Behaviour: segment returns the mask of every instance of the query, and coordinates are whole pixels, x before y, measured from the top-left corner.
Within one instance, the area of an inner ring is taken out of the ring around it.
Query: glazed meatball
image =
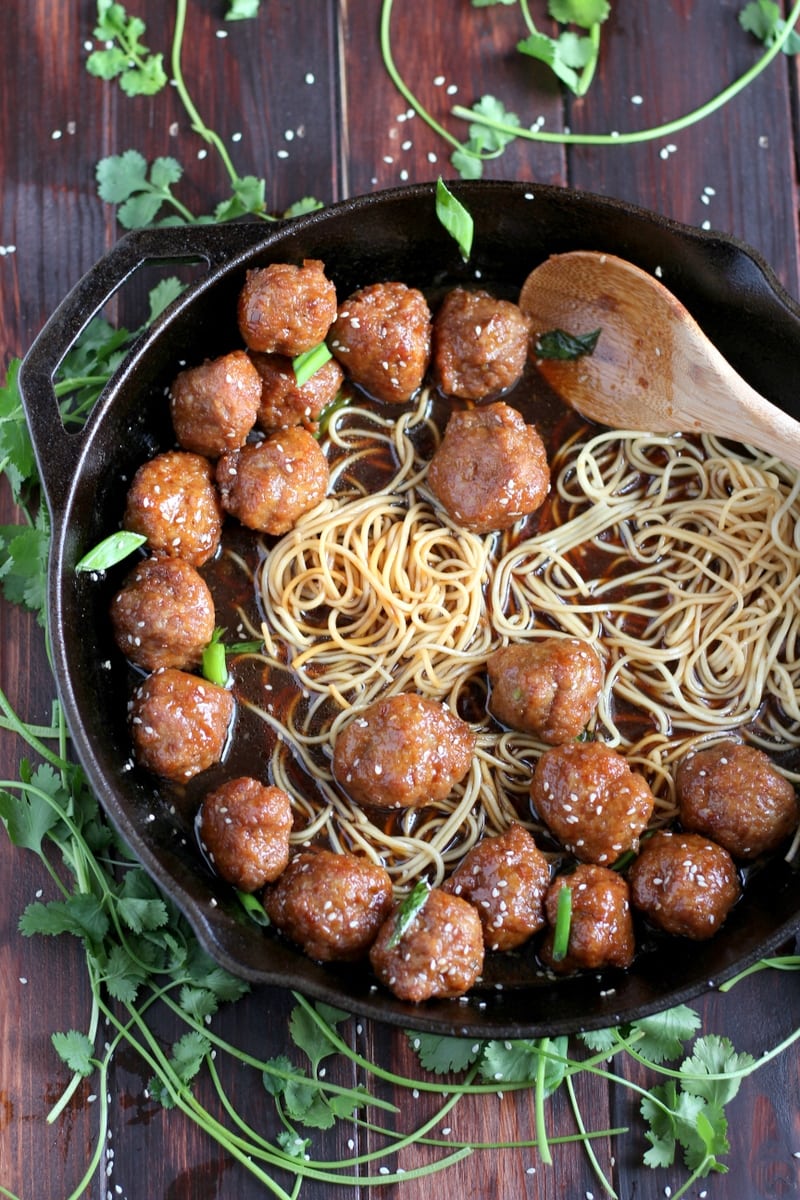
[[[654,807],[654,797],[645,779],[631,770],[625,757],[601,743],[590,741],[569,743],[548,749],[537,762],[530,790],[532,804],[540,817],[565,848],[581,861],[611,865],[626,851],[637,846],[639,836],[647,825]]]
[[[384,402],[405,402],[421,387],[429,364],[431,351],[431,317],[428,305],[421,292],[397,281],[370,285],[354,293],[340,306],[328,340],[329,347],[349,376],[372,396]]]
[[[203,650],[211,640],[215,625],[215,611],[211,592],[196,568],[184,560],[176,558],[150,558],[138,564],[128,575],[112,602],[110,612],[114,638],[120,650],[131,662],[147,671],[163,667],[192,668],[200,663]]]
[[[251,350],[280,354],[292,358],[313,348],[324,340],[336,315],[336,294],[334,285],[325,275],[323,262],[306,259],[300,267],[286,263],[277,263],[247,272],[245,284],[239,296],[237,312],[240,332],[245,343]]]
[[[311,432],[317,431],[319,414],[336,398],[345,375],[336,359],[329,359],[301,386],[297,384],[292,361],[285,356],[254,353],[250,356],[261,380],[261,391],[256,421],[260,428],[268,432],[300,424]]]
[[[501,835],[484,839],[471,849],[456,870],[443,885],[443,890],[466,900],[476,908],[481,921],[486,949],[504,951],[521,945],[544,925],[544,897],[550,882],[550,869],[546,858],[538,848],[532,836],[517,822]]]
[[[504,646],[493,653],[486,663],[491,688],[489,709],[499,722],[511,728],[531,733],[550,746],[571,741],[580,735],[595,710],[602,687],[603,673],[599,657],[591,645],[578,639],[548,638],[540,641]]]
[[[281,535],[291,529],[302,515],[317,505],[325,496],[329,481],[329,468],[324,454],[314,437],[305,429],[293,427],[273,434],[261,442],[248,444],[240,450],[222,456],[218,461],[216,474],[223,508],[249,528],[273,535]]]
[[[506,529],[541,506],[549,489],[550,476],[544,444],[534,426],[526,424],[518,411],[500,401],[479,408],[456,412],[450,416],[443,439],[431,459],[427,479],[430,488],[454,522],[465,529],[478,534]]]
[[[509,301],[496,299],[486,291],[455,288],[446,295],[434,318],[433,329],[433,357],[438,382],[443,392],[464,400],[477,401],[502,394],[514,386],[522,375],[527,360],[529,333],[528,323],[517,305]]]
[[[707,836],[728,850],[735,857],[749,861],[774,850],[795,830],[799,819],[797,795],[792,784],[777,771],[767,754],[756,748],[729,740],[712,747],[700,750],[684,759],[679,766],[676,778],[680,821],[684,828]]]
[[[392,905],[392,887],[390,877],[383,867],[366,859],[324,850],[305,852],[293,858],[277,882],[264,890],[264,906],[275,927],[300,946],[312,958],[323,961],[338,960],[350,961],[365,957]]]
[[[735,865],[729,853],[722,847],[698,834],[658,831],[645,842],[628,875],[633,905],[655,925],[667,933],[704,941],[718,931],[740,894],[741,888]]]
[[[472,987],[483,969],[484,953],[482,926],[476,909],[465,900],[438,889],[431,889],[424,905],[397,942],[393,946],[401,906],[397,906],[383,924],[370,951],[370,962],[379,980],[400,999],[418,1003],[431,998],[454,998],[462,995]]]
[[[166,779],[176,782],[184,782],[222,759],[234,710],[234,702],[230,692],[199,677],[173,668],[164,668],[148,676],[135,692],[129,708],[130,725],[135,757],[141,766]]]
[[[253,777],[239,777],[226,782],[205,797],[198,816],[198,831],[201,842],[218,872],[229,883],[246,892],[254,892],[279,876],[289,861],[289,836],[292,830],[293,818],[290,798],[281,788],[263,784]]]
[[[171,415],[178,443],[186,450],[212,458],[243,445],[255,422],[261,395],[261,378],[245,351],[236,351],[183,371],[175,379],[170,390]]]
[[[222,518],[218,495],[213,481],[212,466],[206,458],[186,451],[167,451],[141,465],[136,472],[128,493],[123,523],[124,528],[147,537],[147,548],[152,555],[184,558],[194,566],[201,566],[217,552],[221,536]]]
[[[476,737],[468,725],[441,703],[414,694],[402,693],[375,702],[359,712],[336,738],[332,764],[333,773],[338,783],[356,803],[386,808],[413,807],[444,798],[469,769]]]
[[[571,874],[558,876],[548,891],[545,904],[549,926],[539,951],[542,961],[558,974],[582,969],[625,968],[633,961],[635,941],[628,883],[612,869],[591,864],[581,864]],[[553,944],[560,892],[565,885],[571,889],[571,916],[566,956],[559,960],[553,959]]]

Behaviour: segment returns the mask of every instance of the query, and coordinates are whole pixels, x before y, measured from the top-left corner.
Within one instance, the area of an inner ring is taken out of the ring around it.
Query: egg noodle
[[[263,614],[264,660],[270,672],[290,672],[299,687],[288,717],[265,704],[248,703],[279,735],[272,763],[273,780],[289,792],[301,819],[296,842],[324,835],[335,849],[354,850],[385,863],[400,890],[425,873],[438,884],[482,835],[501,832],[515,818],[535,830],[527,799],[532,768],[545,747],[529,735],[502,729],[486,713],[486,658],[502,644],[555,636],[580,637],[594,645],[604,664],[606,683],[588,733],[619,749],[649,781],[656,797],[655,824],[675,815],[674,766],[692,745],[746,729],[748,740],[770,752],[800,746],[800,475],[780,462],[748,447],[735,452],[714,439],[584,429],[553,456],[551,493],[539,515],[503,534],[476,536],[453,525],[425,487],[427,464],[439,437],[428,392],[400,416],[355,405],[338,412],[322,442],[333,468],[329,495],[266,553],[256,579]],[[402,813],[385,828],[347,799],[333,782],[329,763],[337,732],[355,708],[405,690],[442,701],[469,720],[479,735],[470,771],[446,800]],[[313,786],[297,789],[297,764]]]

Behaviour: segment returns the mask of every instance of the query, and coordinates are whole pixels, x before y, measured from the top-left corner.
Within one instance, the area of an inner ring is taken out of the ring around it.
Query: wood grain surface
[[[174,88],[151,99],[130,99],[84,70],[95,17],[94,2],[10,1],[3,8],[5,64],[0,94],[0,347],[4,365],[27,349],[47,316],[78,279],[120,235],[112,209],[97,198],[93,167],[102,156],[136,147],[148,158],[174,154],[186,169],[179,195],[194,213],[207,213],[228,193],[219,161],[192,131]],[[269,208],[277,214],[304,195],[328,202],[398,184],[452,176],[446,142],[409,111],[381,62],[378,0],[263,0],[257,20],[225,22],[223,0],[191,0],[182,72],[203,119],[225,140],[240,173],[266,177]],[[434,118],[460,138],[465,128],[449,111],[489,93],[545,131],[618,132],[667,123],[710,99],[755,62],[759,47],[738,25],[739,0],[642,0],[612,3],[598,74],[586,98],[569,100],[546,69],[514,52],[524,28],[516,5],[473,8],[467,0],[395,0],[390,31],[396,68]],[[761,253],[793,297],[799,291],[797,61],[782,55],[744,93],[693,127],[634,145],[569,146],[518,140],[486,168],[485,176],[566,184],[631,201],[695,226],[706,225],[744,240]],[[53,886],[33,856],[13,849],[3,835],[0,844],[0,1186],[24,1200],[62,1200],[78,1185],[91,1153],[98,1103],[87,1080],[57,1125],[44,1119],[69,1077],[49,1045],[52,1030],[85,1029],[90,999],[80,946],[69,939],[23,939],[16,930],[20,912],[35,896],[53,897]],[[120,1054],[108,1082],[111,1110],[110,1150],[84,1195],[132,1200],[246,1200],[269,1193],[177,1113],[163,1110],[144,1095],[149,1070],[131,1054]],[[747,1080],[730,1109],[728,1172],[698,1182],[689,1195],[717,1200],[770,1200],[800,1194],[800,1068],[796,1047]],[[602,1191],[584,1150],[570,1144],[553,1147],[553,1166],[544,1166],[534,1150],[475,1153],[442,1176],[376,1187],[382,1199],[428,1200],[434,1195],[503,1200],[600,1197]],[[653,1172],[642,1165],[644,1143],[633,1094],[599,1080],[579,1080],[580,1100],[593,1128],[628,1127],[629,1133],[599,1140],[594,1152],[622,1200],[673,1196],[686,1176],[681,1166]],[[723,1034],[754,1056],[776,1044],[800,1023],[799,977],[762,972],[726,995],[712,993],[697,1002],[705,1031]],[[53,690],[39,629],[15,607],[0,606],[0,676],[9,699],[28,721],[47,719]],[[526,1140],[535,1137],[532,1093],[464,1100],[450,1117],[442,1141]],[[264,987],[219,1015],[219,1031],[265,1057],[285,1051],[291,996]],[[403,1073],[415,1073],[415,1061],[402,1033],[377,1024],[350,1022],[346,1035],[366,1058]],[[130,0],[129,9],[145,19],[149,46],[168,51],[175,11],[169,0]],[[314,1136],[314,1153],[320,1160],[370,1148],[373,1134],[342,1122],[333,1134]],[[256,1122],[266,1115],[260,1091],[242,1071],[227,1079],[233,1101]],[[551,1137],[575,1132],[569,1100],[559,1092],[547,1112]],[[301,1192],[309,1200],[361,1197],[367,1189],[308,1182]],[[8,734],[0,740],[2,778],[16,777],[21,746]],[[421,1120],[430,1104],[423,1095],[400,1120]],[[545,5],[531,2],[532,13],[546,27]],[[5,490],[0,521],[14,519]],[[410,1171],[421,1151],[403,1160]]]

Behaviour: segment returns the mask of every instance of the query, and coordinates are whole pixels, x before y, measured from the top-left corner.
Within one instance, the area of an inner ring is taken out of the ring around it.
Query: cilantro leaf
[[[283,217],[289,219],[324,208],[323,203],[313,197],[303,197],[288,207],[283,213]]]
[[[608,0],[549,0],[548,7],[549,15],[561,24],[575,24],[588,29],[594,25],[604,22],[610,14],[610,5]]]
[[[94,51],[87,57],[86,68],[89,74],[107,81],[118,79],[121,88],[129,96],[156,94],[166,85],[167,78],[163,65],[163,53],[152,53],[142,40],[147,27],[139,17],[128,17],[125,8],[114,0],[97,0],[97,24],[94,30],[94,37],[108,44],[103,48]]]
[[[83,893],[77,893],[70,896],[66,901],[36,902],[28,905],[20,918],[19,928],[24,937],[38,933],[54,936],[67,932],[79,937],[90,944],[99,945],[108,933],[109,920],[100,902],[95,896]]]
[[[31,790],[25,790],[21,795],[16,796],[5,790],[0,790],[0,818],[4,822],[10,841],[15,845],[42,854],[42,841],[47,834],[60,820],[58,810]],[[38,780],[33,780],[37,789],[50,790],[43,786],[44,778],[48,773],[56,783],[58,778],[50,767],[44,766],[38,768]]]
[[[753,1066],[755,1061],[749,1053],[736,1051],[730,1040],[726,1037],[710,1034],[700,1038],[695,1042],[691,1055],[684,1060],[680,1067],[683,1089],[701,1097],[718,1106],[724,1106],[737,1094],[742,1078]],[[708,1078],[722,1074],[725,1078]]]
[[[335,1047],[304,1008],[298,1004],[292,1011],[290,1018],[290,1032],[295,1045],[307,1055],[315,1072],[323,1059],[335,1053]]]
[[[50,527],[49,516],[45,507],[41,505],[31,526],[0,526],[0,550],[6,556],[0,564],[0,581],[5,597],[9,602],[19,604],[36,613],[39,625],[45,626],[45,613],[48,601],[47,578]]]
[[[160,281],[149,291],[149,313],[148,324],[152,323],[163,312],[182,294],[186,286],[177,277],[171,276]]]
[[[17,379],[21,360],[15,357],[9,364],[4,385],[0,389],[0,468],[9,480],[15,504],[19,502],[24,485],[36,477],[35,457],[22,405]]]
[[[134,958],[124,945],[114,944],[108,953],[104,964],[102,978],[111,996],[120,1001],[131,1005],[135,1002],[138,990],[146,978],[146,971],[143,965]]]
[[[472,124],[469,129],[470,137],[480,152],[495,153],[502,151],[516,136],[506,131],[492,128],[478,124]],[[505,125],[520,127],[520,120],[517,114],[506,109],[502,101],[491,95],[486,94],[469,110],[477,116],[484,117]]]
[[[426,1070],[438,1074],[457,1073],[463,1071],[479,1058],[483,1050],[483,1043],[469,1038],[437,1035],[421,1032],[407,1031],[406,1035],[421,1064]]]
[[[75,1030],[71,1030],[67,1032],[56,1032],[51,1035],[51,1041],[59,1057],[75,1072],[83,1077],[88,1077],[94,1072],[96,1065],[94,1058],[94,1047],[87,1035]]]
[[[767,47],[772,46],[785,30],[786,24],[776,0],[754,0],[743,8],[739,15],[739,23],[744,30],[752,34]],[[782,52],[788,55],[800,54],[800,35],[794,29],[788,36],[782,47]]]
[[[291,1061],[286,1055],[280,1055],[272,1058],[265,1063],[265,1069],[262,1073],[262,1082],[265,1089],[271,1096],[278,1096],[283,1094],[287,1083],[287,1077],[303,1073]]]
[[[567,1038],[562,1037],[546,1039],[546,1054],[541,1040],[517,1039],[510,1041],[491,1040],[485,1043],[480,1069],[481,1076],[488,1082],[507,1083],[535,1083],[542,1054],[545,1053],[544,1074],[544,1093],[547,1097],[556,1090],[563,1080],[567,1064],[565,1058],[567,1047]]]
[[[258,15],[260,0],[231,0],[229,8],[225,15],[225,20],[238,20],[254,18]]]
[[[685,1005],[679,1005],[659,1013],[639,1019],[632,1024],[631,1029],[644,1034],[644,1038],[636,1043],[637,1052],[656,1063],[677,1059],[684,1051],[684,1044],[699,1028],[701,1021],[696,1011]]]
[[[102,159],[96,165],[96,176],[99,197],[109,203],[117,205],[117,219],[126,229],[141,228],[153,223],[166,202],[178,210],[173,220],[185,220],[191,216],[172,193],[172,186],[182,178],[183,169],[173,157],[159,156],[148,166],[146,159],[137,151],[131,149]]]
[[[195,1019],[201,1021],[214,1014],[218,1009],[219,1005],[217,997],[209,989],[185,986],[180,991],[180,1006],[183,1011]]]
[[[599,328],[593,331],[583,334],[573,334],[561,329],[555,329],[544,332],[538,335],[535,348],[537,357],[544,360],[573,361],[581,357],[593,354],[601,331]]]
[[[564,84],[577,94],[579,85],[579,76],[577,72],[564,57],[560,39],[555,39],[537,31],[517,43],[517,50],[523,54],[545,63]]]
[[[612,1054],[619,1046],[615,1028],[606,1028],[597,1030],[580,1032],[578,1036],[580,1041],[590,1050],[596,1053],[603,1053]]]

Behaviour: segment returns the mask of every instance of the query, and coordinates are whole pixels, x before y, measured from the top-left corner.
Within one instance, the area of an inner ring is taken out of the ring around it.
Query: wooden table
[[[264,0],[257,20],[225,21],[223,0],[190,0],[183,75],[206,124],[220,132],[240,173],[266,176],[268,207],[276,213],[308,194],[323,202],[452,173],[444,140],[410,112],[380,61],[378,0]],[[95,195],[94,165],[102,156],[135,147],[148,158],[174,154],[186,169],[177,191],[194,214],[207,213],[228,193],[219,160],[192,131],[173,88],[151,99],[132,99],[83,70],[95,18],[95,4],[35,2],[5,6],[3,103],[0,107],[0,343],[4,362],[24,352],[57,302],[120,234],[112,210]],[[740,4],[661,0],[618,3],[603,30],[601,64],[587,97],[570,100],[543,67],[513,51],[525,31],[516,6],[473,8],[464,0],[397,0],[390,27],[396,66],[431,114],[460,137],[465,129],[448,111],[490,93],[543,130],[614,131],[662,124],[701,105],[754,64],[761,50],[736,22]],[[517,141],[486,168],[485,176],[567,184],[638,203],[685,222],[734,234],[758,249],[793,296],[800,287],[797,169],[800,140],[797,61],[780,55],[746,92],[697,124],[638,144],[585,146]],[[86,1164],[96,1114],[90,1081],[80,1089],[58,1126],[47,1126],[44,1117],[68,1078],[49,1045],[52,1030],[85,1027],[88,999],[82,954],[74,940],[23,939],[16,931],[19,914],[38,892],[53,893],[37,861],[0,839],[0,997],[0,1184],[26,1200],[57,1200],[70,1194]],[[267,1193],[176,1113],[164,1111],[144,1097],[147,1068],[123,1053],[110,1078],[112,1149],[85,1195],[138,1200],[255,1196]],[[698,1182],[689,1194],[721,1200],[762,1200],[800,1194],[800,1069],[796,1047],[748,1080],[730,1109],[729,1173]],[[441,1194],[508,1199],[603,1194],[582,1149],[555,1147],[553,1167],[543,1166],[533,1150],[475,1154],[441,1177],[380,1187],[377,1194],[413,1200]],[[711,993],[697,1002],[705,1031],[728,1035],[736,1046],[757,1055],[796,1028],[800,1019],[798,976],[761,973],[726,995]],[[642,1166],[643,1141],[634,1098],[599,1081],[582,1082],[583,1103],[594,1127],[628,1125],[630,1134],[598,1142],[597,1156],[623,1200],[670,1196],[686,1177],[680,1167],[654,1172]],[[23,717],[45,719],[53,690],[38,627],[6,604],[0,610],[2,685]],[[290,998],[280,990],[260,989],[222,1014],[220,1029],[268,1056],[285,1050]],[[464,1101],[452,1119],[453,1137],[523,1139],[534,1136],[531,1095]],[[401,1071],[415,1069],[402,1033],[368,1022],[354,1038],[365,1055]],[[147,21],[146,43],[168,53],[176,6],[163,0],[131,0],[130,9]],[[344,1122],[333,1136],[314,1145],[320,1156],[346,1156],[350,1127]],[[573,1131],[567,1101],[557,1096],[549,1114],[551,1134]],[[0,742],[4,777],[16,775],[20,746],[7,735]],[[301,1193],[311,1199],[334,1194],[327,1184],[308,1184]],[[11,504],[3,491],[3,520],[12,520]],[[350,1186],[336,1194],[356,1198],[364,1189]],[[544,3],[530,6],[545,27]]]

